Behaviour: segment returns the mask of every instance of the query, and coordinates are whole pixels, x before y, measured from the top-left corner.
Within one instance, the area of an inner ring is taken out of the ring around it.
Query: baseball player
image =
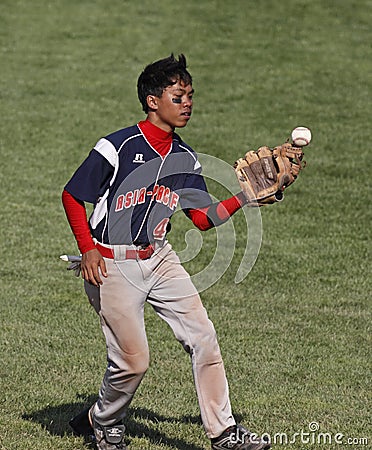
[[[172,215],[178,205],[199,229],[206,230],[221,224],[246,203],[245,196],[241,193],[226,200],[213,203],[207,189],[196,153],[175,133],[175,129],[185,127],[191,118],[193,103],[192,77],[186,68],[186,59],[183,54],[176,59],[173,55],[148,65],[139,77],[137,86],[139,99],[146,116],[145,120],[100,139],[66,185],[61,196],[68,220],[82,255],[81,270],[89,300],[99,315],[106,342],[108,363],[96,403],[69,422],[77,434],[94,434],[97,450],[127,449],[124,441],[125,419],[130,403],[149,365],[149,353],[144,322],[144,306],[147,301],[160,317],[168,323],[177,339],[190,356],[202,421],[212,449],[257,450],[271,447],[264,439],[254,439],[252,434],[236,422],[232,414],[227,381],[215,330],[188,273],[184,269],[167,239]],[[86,201],[95,206],[88,222],[85,206]]]

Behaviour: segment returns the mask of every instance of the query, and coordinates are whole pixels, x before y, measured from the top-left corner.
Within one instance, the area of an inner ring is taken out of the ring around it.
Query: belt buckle
[[[139,260],[137,259],[144,260],[150,258],[152,254],[153,254],[155,250],[153,245],[149,244],[147,247],[138,249],[127,249],[126,252],[126,259],[132,259]]]
[[[137,250],[137,252],[139,259],[146,259],[150,258],[153,253],[154,253],[154,249],[153,245],[149,244],[146,248]]]

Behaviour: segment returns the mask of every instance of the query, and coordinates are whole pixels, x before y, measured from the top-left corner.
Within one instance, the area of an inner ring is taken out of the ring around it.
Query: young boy
[[[102,329],[106,339],[108,364],[99,393],[97,402],[70,422],[75,432],[82,433],[83,428],[93,429],[98,450],[126,449],[124,441],[124,420],[133,397],[149,365],[149,353],[144,322],[144,302],[151,304],[157,314],[169,324],[176,338],[190,356],[202,421],[212,449],[257,450],[271,447],[266,441],[252,438],[251,433],[236,422],[232,414],[225,371],[214,327],[190,278],[166,238],[170,225],[169,221],[178,204],[199,229],[206,230],[223,223],[247,201],[242,193],[221,202],[213,203],[208,193],[196,153],[175,133],[175,129],[185,127],[191,118],[193,103],[192,77],[186,68],[186,58],[182,55],[177,60],[173,55],[148,65],[138,79],[138,97],[147,116],[145,120],[101,138],[64,188],[62,198],[67,217],[82,255],[81,269],[88,298],[100,317]],[[84,202],[93,203],[94,209],[88,224]]]

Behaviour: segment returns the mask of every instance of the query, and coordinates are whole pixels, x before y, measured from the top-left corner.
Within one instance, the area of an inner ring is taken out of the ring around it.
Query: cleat
[[[90,437],[94,437],[94,432],[90,418],[89,413],[90,407],[81,412],[69,421],[69,424],[73,431],[76,436]]]
[[[92,411],[89,411],[89,417],[93,423],[93,427],[95,439],[95,443],[97,450],[128,450],[124,442],[125,425],[121,422],[111,426],[102,426],[95,421]]]

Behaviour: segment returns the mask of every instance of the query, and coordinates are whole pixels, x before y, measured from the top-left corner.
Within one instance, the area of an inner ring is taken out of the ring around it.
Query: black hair
[[[138,78],[137,87],[137,91],[139,100],[145,113],[148,113],[149,108],[147,104],[147,95],[153,95],[160,98],[164,90],[169,86],[181,81],[186,85],[192,84],[192,78],[186,67],[186,57],[182,54],[179,55],[177,60],[172,53],[169,57],[159,60],[148,65],[145,68]]]

